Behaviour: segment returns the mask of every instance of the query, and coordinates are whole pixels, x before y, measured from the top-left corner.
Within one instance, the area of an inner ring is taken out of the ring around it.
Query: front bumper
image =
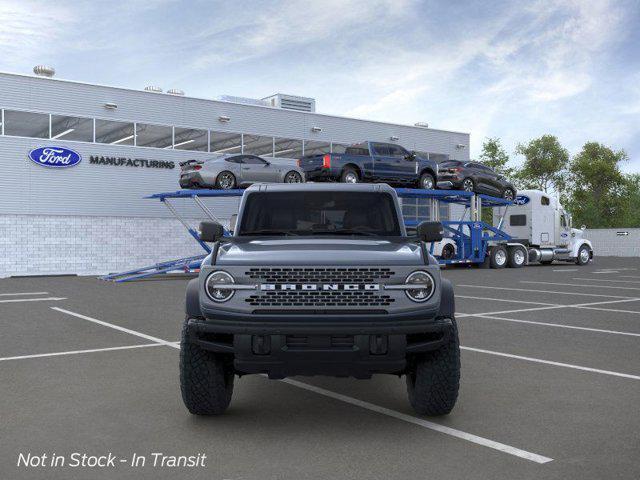
[[[445,344],[456,331],[450,318],[419,320],[393,326],[371,321],[369,326],[347,321],[340,328],[331,323],[323,323],[322,328],[318,325],[308,330],[300,326],[276,327],[278,331],[270,329],[265,330],[257,325],[242,327],[247,333],[228,334],[228,326],[216,321],[197,319],[188,319],[188,340],[208,351],[233,355],[234,367],[238,374],[264,373],[271,378],[282,378],[295,375],[315,375],[348,376],[359,378],[367,378],[376,373],[402,373],[407,369],[407,355],[435,350]],[[367,333],[348,334],[344,332],[363,332]]]

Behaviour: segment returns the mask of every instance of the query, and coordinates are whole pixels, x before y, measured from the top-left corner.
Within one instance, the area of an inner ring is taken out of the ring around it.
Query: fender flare
[[[449,318],[453,319],[455,315],[455,298],[453,286],[451,282],[447,279],[441,279],[441,295],[440,306],[439,311],[437,316],[440,318]]]
[[[199,278],[194,278],[188,282],[186,293],[186,302],[185,307],[186,315],[190,318],[204,318],[200,308],[199,297]]]
[[[588,247],[591,252],[593,252],[593,250],[592,243],[588,240],[584,239],[580,239],[580,241],[576,242],[572,249],[572,256],[573,258],[577,258],[578,252],[581,247],[585,245]]]

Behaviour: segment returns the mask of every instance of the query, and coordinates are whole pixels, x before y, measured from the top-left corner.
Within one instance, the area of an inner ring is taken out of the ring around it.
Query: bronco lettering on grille
[[[362,290],[371,291],[380,291],[380,284],[260,284],[260,291],[319,291],[317,290],[326,291],[358,291]]]

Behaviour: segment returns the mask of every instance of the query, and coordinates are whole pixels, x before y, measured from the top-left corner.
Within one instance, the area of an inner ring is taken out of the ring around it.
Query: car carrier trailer
[[[448,237],[435,244],[431,244],[430,249],[441,265],[476,264],[490,268],[521,267],[528,262],[527,248],[524,244],[512,241],[511,236],[502,230],[502,220],[495,226],[482,221],[481,214],[482,208],[494,208],[494,217],[503,219],[508,208],[513,202],[500,198],[463,191],[398,188],[397,193],[402,200],[426,200],[431,211],[431,220],[439,221],[439,202],[464,206],[464,212],[458,220],[449,220],[441,221]],[[153,194],[145,198],[161,201],[175,218],[180,221],[187,231],[203,248],[203,255],[169,260],[151,265],[122,272],[105,275],[102,279],[122,282],[175,272],[189,272],[198,270],[201,260],[211,251],[207,245],[200,241],[196,228],[191,226],[175,207],[173,203],[174,199],[191,199],[202,212],[204,218],[219,222],[212,209],[203,202],[204,198],[240,197],[245,193],[243,189],[225,190],[197,189],[187,189],[178,191]],[[417,225],[418,221],[405,220],[406,226],[411,229]]]
[[[439,221],[439,202],[463,206],[463,212],[457,220],[441,220],[448,237],[437,244],[431,244],[431,251],[442,265],[475,264],[485,267],[496,268],[512,267],[519,268],[528,263],[528,254],[526,245],[513,239],[502,227],[509,207],[513,205],[512,201],[487,195],[464,191],[401,189],[397,189],[398,196],[404,199],[429,199],[432,220]],[[491,225],[481,219],[483,208],[492,208],[495,225]],[[419,221],[404,220],[408,228],[415,227]]]

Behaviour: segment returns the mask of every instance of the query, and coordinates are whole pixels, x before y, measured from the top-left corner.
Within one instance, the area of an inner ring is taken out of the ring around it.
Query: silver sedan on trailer
[[[245,187],[255,183],[269,182],[280,183],[300,183],[304,181],[304,171],[294,163],[290,163],[284,159],[267,160],[259,156],[246,154],[233,154],[221,156],[210,160],[191,160],[181,163],[180,188],[206,188],[229,189]]]

